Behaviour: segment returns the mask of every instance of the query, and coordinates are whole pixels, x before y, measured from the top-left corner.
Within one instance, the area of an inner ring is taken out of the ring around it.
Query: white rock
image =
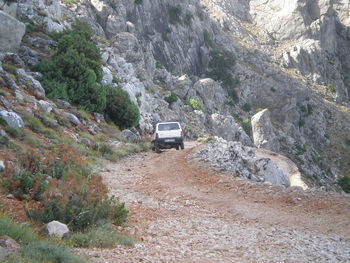
[[[48,223],[46,227],[49,235],[55,235],[61,238],[69,233],[69,229],[68,229],[67,225],[64,224],[58,221],[50,221],[52,222]]]

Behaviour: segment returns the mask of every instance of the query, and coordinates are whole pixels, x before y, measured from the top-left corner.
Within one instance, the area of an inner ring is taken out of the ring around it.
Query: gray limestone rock
[[[104,117],[103,114],[98,113],[94,112],[93,114],[94,118],[97,123],[104,123],[106,122]]]
[[[254,149],[249,147],[244,146],[239,142],[227,142],[221,139],[221,142],[208,144],[203,147],[196,152],[195,155],[206,162],[207,162],[217,169],[224,169],[231,172],[234,176],[238,176],[259,182],[266,182],[275,185],[289,186],[290,184],[288,176],[272,161],[270,159],[258,157],[255,153]]]
[[[42,112],[46,113],[50,113],[53,110],[54,106],[53,104],[44,100],[39,100],[38,103],[39,108]]]
[[[77,126],[81,125],[81,121],[73,114],[72,113],[64,112],[63,115],[64,116],[72,123]]]
[[[121,132],[120,137],[121,139],[127,142],[134,143],[139,142],[140,140],[140,136],[136,134],[130,130],[128,129],[126,129]]]
[[[69,228],[64,224],[58,221],[51,221],[51,222],[47,224],[46,228],[49,235],[53,235],[57,236],[61,238],[68,234],[69,234]]]
[[[0,162],[0,172],[4,171],[5,167],[5,165],[3,161],[1,159]]]
[[[270,119],[270,112],[267,108],[255,114],[251,119],[252,130],[253,134],[254,144],[259,148],[264,148],[274,152],[279,152],[280,148],[280,145],[277,137],[274,131],[274,129]]]
[[[54,99],[54,101],[59,108],[64,109],[68,109],[72,108],[71,104],[69,102],[59,99]]]
[[[10,127],[22,129],[25,125],[22,119],[19,115],[14,112],[9,112],[4,110],[0,110],[0,115],[6,122]]]
[[[40,99],[44,99],[45,97],[45,91],[43,87],[41,85],[39,81],[35,79],[24,71],[23,69],[17,69],[16,74],[19,82],[24,88],[33,93],[33,95]]]
[[[221,137],[226,140],[229,141],[238,141],[247,146],[253,146],[252,142],[250,138],[243,129],[242,127],[237,124],[232,116],[225,116],[215,113],[210,116],[210,120],[211,126],[214,132],[214,135]]]
[[[0,27],[0,51],[14,51],[18,49],[20,45],[22,39],[25,33],[25,24],[19,21],[14,17],[0,10],[0,22],[1,20]]]

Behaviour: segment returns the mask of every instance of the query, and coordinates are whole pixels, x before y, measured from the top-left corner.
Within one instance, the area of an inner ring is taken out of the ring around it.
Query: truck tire
[[[176,150],[179,150],[180,146],[178,145],[176,145]]]
[[[184,143],[181,143],[180,148],[181,146],[181,150],[184,150]]]

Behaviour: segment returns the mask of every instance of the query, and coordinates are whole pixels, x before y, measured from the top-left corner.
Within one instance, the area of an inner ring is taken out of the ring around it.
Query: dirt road
[[[189,157],[195,147],[201,147],[188,143],[183,151],[169,150],[159,154],[151,152],[137,154],[116,164],[108,164],[107,169],[103,176],[112,193],[125,202],[130,211],[130,220],[124,230],[135,239],[138,244],[134,247],[118,246],[112,249],[102,250],[97,249],[81,250],[83,254],[88,255],[92,262],[225,262],[350,262],[350,196],[302,190],[293,188],[287,189],[257,184],[241,179],[211,171],[207,165]]]

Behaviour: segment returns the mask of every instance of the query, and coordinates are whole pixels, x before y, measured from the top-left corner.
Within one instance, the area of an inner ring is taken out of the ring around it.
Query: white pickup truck
[[[160,149],[165,149],[176,148],[176,150],[183,149],[184,149],[184,140],[183,131],[179,122],[162,122],[156,124],[156,127],[152,142],[152,150],[158,152],[156,153],[160,153]]]

